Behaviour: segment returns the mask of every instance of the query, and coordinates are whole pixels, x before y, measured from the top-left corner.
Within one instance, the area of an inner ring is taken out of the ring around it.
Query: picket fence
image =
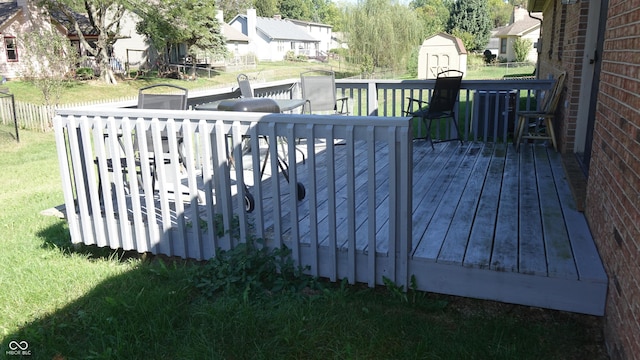
[[[63,108],[68,109],[115,102],[113,99],[109,99],[87,102],[59,105],[39,105],[25,102],[15,101],[15,109],[10,97],[0,98],[0,124],[14,126],[14,110],[16,117],[19,129],[25,129],[44,132],[53,131],[53,120],[56,110]],[[116,101],[133,101],[135,97],[121,99]]]

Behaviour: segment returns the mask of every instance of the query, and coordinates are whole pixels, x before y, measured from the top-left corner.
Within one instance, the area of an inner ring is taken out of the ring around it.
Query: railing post
[[[372,82],[368,82],[367,95],[367,112],[369,116],[377,116],[378,114],[377,88],[376,82],[370,81]]]

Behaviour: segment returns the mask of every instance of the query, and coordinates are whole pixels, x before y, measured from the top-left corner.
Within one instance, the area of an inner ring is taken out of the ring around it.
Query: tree
[[[137,28],[138,32],[147,36],[157,50],[165,50],[169,47],[184,43],[187,49],[187,54],[195,59],[197,50],[216,55],[222,55],[226,54],[225,42],[221,32],[220,25],[216,17],[216,9],[212,2],[205,2],[198,0],[165,0],[157,4],[144,6],[143,4],[138,4],[138,14],[142,17],[142,21],[138,23]],[[196,62],[192,60],[192,75],[195,75]],[[168,51],[162,51],[164,55]]]
[[[452,34],[456,29],[460,31],[472,34],[475,39],[468,50],[482,50],[488,42],[492,25],[487,4],[487,0],[458,0],[452,4],[450,17],[447,27],[447,32]]]
[[[35,28],[21,35],[19,40],[24,44],[29,44],[21,47],[24,49],[23,58],[25,64],[22,75],[25,78],[33,82],[36,87],[42,92],[45,104],[50,105],[58,104],[60,96],[65,86],[71,79],[71,71],[75,68],[78,58],[76,49],[72,46],[67,37],[58,32],[43,28]]]
[[[247,9],[253,8],[254,4],[254,0],[215,0],[215,4],[219,10],[223,11],[224,22],[230,22],[236,15],[241,13],[245,15]],[[269,14],[271,3],[275,0],[267,0],[268,6],[266,4],[262,4],[256,5],[256,11],[259,16],[272,16],[276,14],[278,10],[276,9],[274,13]],[[261,0],[255,2],[263,2]],[[262,11],[266,11],[266,13],[260,12]]]
[[[390,68],[394,70],[405,70],[407,62],[414,48],[420,44],[421,36],[420,23],[415,13],[409,7],[390,0],[364,0],[347,8],[345,18],[345,32],[351,58],[353,63],[367,67],[365,71],[370,72],[377,68]]]
[[[414,9],[423,26],[423,30],[422,37],[425,38],[438,33],[445,31],[450,14],[447,4],[444,0],[415,0],[410,3],[410,7]]]
[[[281,0],[278,6],[280,14],[283,18],[288,18],[300,20],[305,20],[312,21],[312,8],[313,4],[308,0]]]
[[[268,17],[272,17],[279,13],[278,4],[278,0],[261,0],[255,2],[255,5],[257,16]],[[238,13],[245,13],[247,9],[237,9],[236,13],[234,16]]]
[[[50,14],[56,14],[63,17],[71,28],[70,31],[76,33],[84,50],[95,58],[96,65],[99,69],[100,77],[104,82],[115,84],[117,83],[109,61],[109,50],[118,39],[123,38],[120,34],[120,22],[125,12],[125,7],[123,2],[119,0],[40,0],[39,4],[48,10]],[[87,31],[92,31],[97,33],[97,39],[94,46],[90,45],[84,36]],[[89,29],[82,26],[82,21],[88,21]]]
[[[527,61],[528,55],[532,48],[532,43],[530,39],[525,39],[518,37],[520,38],[515,39],[513,44],[513,48],[515,57],[515,62],[523,62]]]
[[[492,20],[492,24],[493,28],[507,25],[510,22],[513,11],[513,6],[507,3],[502,0],[488,0],[489,12],[491,15]]]

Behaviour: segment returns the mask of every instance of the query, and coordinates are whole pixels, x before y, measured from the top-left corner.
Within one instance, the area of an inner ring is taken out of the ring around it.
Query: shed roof
[[[442,32],[431,36],[424,40],[423,44],[432,39],[437,37],[441,37],[450,40],[455,45],[457,50],[459,54],[467,54],[467,52],[462,40],[452,35]]]

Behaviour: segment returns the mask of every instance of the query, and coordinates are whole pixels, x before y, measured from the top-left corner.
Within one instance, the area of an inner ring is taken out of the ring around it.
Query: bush
[[[76,71],[76,78],[79,80],[90,80],[94,78],[94,72],[92,68],[86,67],[81,67],[83,68],[78,68]]]

